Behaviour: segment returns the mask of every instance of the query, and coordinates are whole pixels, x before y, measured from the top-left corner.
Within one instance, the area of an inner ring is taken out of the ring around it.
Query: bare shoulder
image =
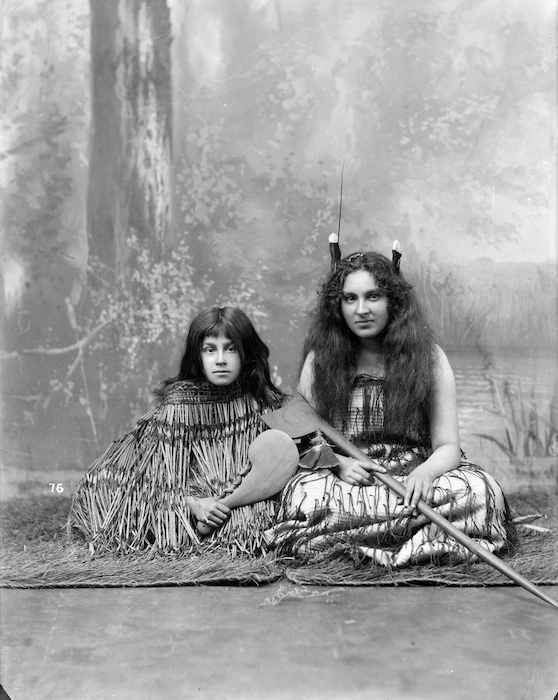
[[[303,373],[306,371],[313,371],[314,360],[315,356],[315,353],[312,349],[307,355],[304,362],[302,372]]]
[[[443,383],[454,383],[455,381],[454,374],[451,366],[446,354],[439,345],[435,345],[435,364],[434,369],[437,381]]]

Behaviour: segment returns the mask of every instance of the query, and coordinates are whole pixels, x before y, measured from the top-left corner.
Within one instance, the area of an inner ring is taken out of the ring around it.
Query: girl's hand
[[[200,522],[208,524],[215,528],[221,527],[230,516],[232,510],[221,501],[213,497],[199,498],[191,497],[187,500],[194,515]]]
[[[434,488],[433,483],[434,477],[428,469],[423,469],[419,466],[411,472],[406,481],[406,492],[404,498],[397,499],[407,508],[414,510],[421,498],[426,503],[430,505],[432,501],[434,493]]]
[[[373,471],[385,473],[386,469],[374,461],[359,461],[350,457],[346,457],[338,455],[339,465],[337,468],[337,474],[340,479],[352,485],[369,486],[374,483]]]

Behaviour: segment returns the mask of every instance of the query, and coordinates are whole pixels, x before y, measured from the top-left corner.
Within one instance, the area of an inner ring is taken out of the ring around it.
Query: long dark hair
[[[341,312],[342,293],[347,275],[362,270],[373,274],[377,287],[387,296],[389,320],[383,338],[385,376],[384,391],[384,429],[387,434],[404,435],[413,423],[422,430],[426,429],[429,404],[433,388],[433,369],[435,358],[435,345],[433,335],[411,285],[384,255],[374,252],[353,253],[338,262],[321,287],[308,334],[303,349],[303,362],[310,351],[314,353],[312,391],[318,413],[331,422],[335,417],[346,420],[353,380],[355,376],[360,345],[359,340],[348,328]]]
[[[179,372],[176,376],[165,380],[155,392],[160,397],[164,394],[165,388],[176,381],[189,380],[197,381],[205,379],[201,357],[201,348],[206,337],[222,335],[230,339],[240,354],[242,368],[240,378],[246,390],[258,401],[264,401],[272,396],[281,396],[282,392],[273,385],[270,376],[268,360],[269,356],[269,348],[260,338],[248,316],[240,308],[230,307],[213,307],[199,313],[192,321],[189,329],[181,362]]]

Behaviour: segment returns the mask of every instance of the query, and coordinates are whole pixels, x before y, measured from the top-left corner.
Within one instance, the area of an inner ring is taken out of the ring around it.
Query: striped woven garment
[[[367,559],[386,567],[395,568],[418,563],[454,563],[472,560],[472,553],[420,513],[410,513],[399,503],[396,495],[382,484],[367,486],[355,486],[342,481],[330,469],[318,468],[300,469],[283,491],[277,524],[266,533],[267,541],[281,553],[305,560],[316,555],[322,560],[329,552],[334,559],[345,552],[353,559]],[[478,466],[463,458],[459,467],[444,474],[434,481],[434,499],[431,506],[479,544],[494,553],[513,548],[515,533],[507,502],[498,483]],[[337,421],[335,427],[364,452],[380,462],[403,485],[409,473],[430,455],[429,436],[417,426],[409,426],[405,436],[385,435],[383,417],[384,396],[382,379],[361,375],[355,379],[348,416],[344,423]]]

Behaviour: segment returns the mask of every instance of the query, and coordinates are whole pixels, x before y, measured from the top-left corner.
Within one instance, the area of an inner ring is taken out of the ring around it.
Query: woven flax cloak
[[[71,526],[85,537],[93,552],[114,551],[125,553],[149,549],[164,552],[195,551],[222,546],[233,553],[256,553],[266,550],[262,532],[272,524],[276,506],[275,501],[266,501],[234,510],[226,524],[207,538],[201,538],[196,530],[196,521],[187,504],[187,496],[222,496],[232,491],[249,470],[248,449],[254,438],[266,429],[260,415],[281,406],[285,397],[269,392],[266,402],[257,402],[238,381],[227,387],[216,387],[208,382],[178,381],[168,387],[161,403],[141,418],[134,429],[112,444],[93,464],[79,485],[73,500],[70,518]]]

